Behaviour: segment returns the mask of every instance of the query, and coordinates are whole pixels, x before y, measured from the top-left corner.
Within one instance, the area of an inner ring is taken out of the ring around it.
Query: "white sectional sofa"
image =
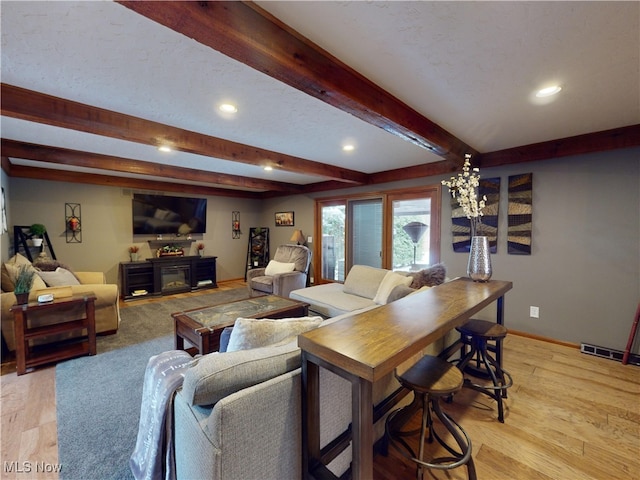
[[[290,298],[310,304],[309,310],[325,317],[333,317],[346,313],[374,307],[392,302],[409,294],[424,286],[432,286],[444,282],[446,270],[443,264],[437,264],[418,272],[392,272],[388,270],[361,265],[354,265],[350,270],[343,284],[339,283],[331,283],[318,285],[302,289],[295,290],[290,293]]]

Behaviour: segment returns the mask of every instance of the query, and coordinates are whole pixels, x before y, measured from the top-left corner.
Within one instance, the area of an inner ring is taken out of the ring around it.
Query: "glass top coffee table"
[[[274,295],[255,297],[228,303],[198,308],[172,314],[175,326],[175,348],[184,350],[184,340],[186,340],[196,348],[200,354],[205,354],[219,350],[221,332],[225,327],[233,325],[238,317],[249,318],[283,318],[307,316],[309,304]]]

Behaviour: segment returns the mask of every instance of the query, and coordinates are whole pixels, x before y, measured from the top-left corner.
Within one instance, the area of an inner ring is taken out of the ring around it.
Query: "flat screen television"
[[[196,198],[141,194],[134,194],[132,202],[133,218],[133,234],[138,235],[148,234],[152,235],[163,234],[170,234],[185,235],[206,233],[206,220],[207,200],[203,198]]]

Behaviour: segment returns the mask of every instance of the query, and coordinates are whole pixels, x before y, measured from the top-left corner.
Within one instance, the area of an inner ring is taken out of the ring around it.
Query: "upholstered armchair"
[[[288,298],[290,291],[306,287],[308,271],[311,258],[311,251],[303,245],[282,245],[277,248],[273,258],[265,268],[250,269],[247,273],[247,283],[250,295],[273,294]]]

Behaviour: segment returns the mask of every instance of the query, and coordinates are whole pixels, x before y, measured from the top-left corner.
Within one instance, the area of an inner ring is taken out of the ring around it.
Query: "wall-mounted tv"
[[[170,234],[185,235],[206,233],[206,218],[207,200],[202,198],[177,197],[171,196],[143,194],[134,194],[132,202],[133,216],[133,234],[137,235],[148,234],[152,235],[163,234]]]

